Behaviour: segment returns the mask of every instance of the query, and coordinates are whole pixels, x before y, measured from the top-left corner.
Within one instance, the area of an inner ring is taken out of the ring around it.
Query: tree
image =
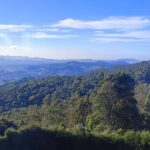
[[[91,114],[92,113],[91,110],[92,112],[91,107],[91,102],[89,100],[88,96],[84,96],[86,97],[80,99],[76,101],[75,100],[75,104],[74,107],[70,109],[68,116],[68,120],[70,125],[74,127],[75,125],[79,125],[79,124],[84,127],[86,126],[86,122],[87,116]]]
[[[6,120],[7,119],[2,118],[0,121],[0,135],[4,135],[5,131],[9,128],[17,128],[17,127],[14,123],[14,122]]]
[[[136,106],[137,102],[136,101],[133,97],[134,81],[130,76],[124,73],[117,73],[117,74],[106,77],[102,85],[97,99],[99,104],[99,109],[101,113],[103,119],[110,128],[113,129],[123,128],[124,129],[133,129],[138,127],[136,127],[138,120],[139,122],[139,114],[138,110]]]
[[[147,96],[145,104],[145,111],[149,113],[150,113],[150,92]]]

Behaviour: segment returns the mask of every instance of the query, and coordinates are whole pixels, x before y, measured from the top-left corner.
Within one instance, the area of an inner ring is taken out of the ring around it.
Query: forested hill
[[[26,107],[30,105],[36,105],[34,104],[40,105],[44,103],[48,103],[53,100],[58,100],[62,101],[63,100],[67,100],[71,98],[77,98],[85,96],[97,91],[100,85],[100,83],[103,79],[103,74],[99,73],[95,74],[89,73],[89,74],[78,76],[59,76],[43,78],[39,79],[27,80],[23,80],[16,82],[4,85],[0,87],[0,97],[1,111],[6,110],[4,109],[9,110],[13,108],[22,107]]]
[[[96,71],[82,75],[70,76],[61,76],[49,77],[37,79],[26,79],[6,84],[0,87],[0,98],[1,112],[7,110],[14,108],[22,107],[26,107],[30,105],[41,105],[44,103],[48,103],[51,101],[56,100],[60,100],[60,101],[64,100],[75,99],[86,96],[92,95],[96,95],[97,92],[100,88],[103,81],[103,78],[109,74],[113,73],[114,74],[120,71],[128,74],[134,79],[136,83],[135,90],[135,96],[138,102],[138,105],[141,110],[144,109],[145,101],[148,94],[150,90],[150,61],[146,61],[148,62],[143,62],[127,66],[119,67],[112,70],[113,69],[108,69]]]
[[[143,111],[144,109],[145,104],[147,99],[148,99],[148,96],[150,92],[150,61],[145,61],[143,62],[142,62],[126,66],[119,67],[111,69],[107,71],[109,74],[112,73],[121,72],[119,71],[124,72],[128,74],[134,79],[136,84],[135,89],[135,97],[138,103],[139,108]]]
[[[6,149],[10,149],[10,145],[15,148],[20,149],[25,146],[31,145],[26,149],[36,149],[37,144],[42,149],[46,149],[50,147],[52,149],[61,148],[56,145],[61,144],[62,148],[71,149],[115,149],[148,150],[150,146],[150,93],[149,74],[150,62],[141,62],[143,63],[135,64],[130,66],[117,68],[94,71],[82,75],[70,76],[56,76],[37,79],[25,79],[0,86],[0,104],[1,108],[0,123],[0,133],[3,137],[0,140],[0,147]],[[75,146],[79,144],[79,148]],[[57,131],[64,131],[62,132],[55,132]],[[69,135],[68,132],[73,134]],[[14,131],[15,128],[18,131]]]
[[[144,61],[142,62],[126,66],[124,66],[118,67],[112,70],[111,71],[115,73],[117,71],[119,72],[120,71],[130,74],[135,80],[137,82],[145,83],[149,84],[150,82],[150,61]]]
[[[58,75],[72,75],[81,74],[94,70],[98,69],[111,68],[117,66],[119,66],[131,64],[136,62],[138,61],[130,59],[120,60],[107,61],[93,60],[63,60],[43,59],[38,58],[20,57],[16,57],[4,56],[0,56],[0,84],[3,84],[7,82],[12,81],[19,80],[19,79],[32,77],[36,78],[41,77],[45,77],[51,75],[53,76]]]

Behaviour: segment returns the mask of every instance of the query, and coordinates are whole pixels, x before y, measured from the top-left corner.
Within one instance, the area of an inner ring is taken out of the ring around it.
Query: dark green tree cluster
[[[43,83],[42,79],[40,83],[36,80],[34,80],[35,84],[28,82],[23,82],[19,91],[23,91],[27,88],[35,92],[35,89],[43,91],[39,94],[43,94],[44,90],[48,90],[50,83],[54,82],[50,88],[55,87],[58,91],[53,95],[46,93],[41,104],[33,104],[23,108],[16,108],[4,113],[0,115],[1,120],[0,123],[0,134],[6,136],[5,140],[0,138],[0,148],[10,149],[10,143],[16,148],[21,149],[23,145],[27,145],[26,149],[35,149],[35,146],[42,149],[48,149],[54,147],[56,148],[56,145],[61,144],[64,149],[72,149],[72,146],[66,147],[66,145],[74,145],[75,140],[80,146],[78,147],[74,146],[74,149],[101,149],[99,148],[108,149],[121,149],[146,150],[150,148],[150,123],[149,100],[149,94],[147,97],[144,113],[139,111],[137,107],[137,102],[134,96],[134,91],[135,81],[128,74],[122,73],[116,73],[104,77],[104,73],[100,75],[101,79],[97,84],[92,82],[89,78],[85,79],[77,77],[76,80],[71,80],[69,85],[69,79],[61,81],[62,78],[54,78],[56,81],[47,82],[47,78]],[[71,96],[65,99],[61,99],[71,87],[79,88],[71,93]],[[48,129],[66,132],[64,133],[60,132],[60,134],[53,133]],[[19,130],[27,127],[31,127],[30,129],[19,132]],[[18,130],[18,132],[10,131],[10,128],[14,128]],[[70,135],[65,131],[75,134],[78,136]],[[93,137],[94,134],[98,134],[100,138]],[[39,128],[33,131],[32,132],[33,126]],[[36,99],[33,95],[29,100],[35,99],[36,102]],[[39,127],[47,130],[43,132]],[[60,136],[63,139],[56,139]],[[57,93],[62,94],[58,97]],[[46,87],[42,86],[46,84],[48,85]],[[28,88],[29,84],[33,85]],[[16,84],[16,88],[20,86]],[[92,88],[88,87],[92,84]],[[33,90],[30,89],[34,86]],[[13,139],[15,139],[15,143]]]
[[[45,99],[44,98],[44,103],[40,106],[36,105],[32,105],[26,108],[21,108],[13,109],[12,111],[6,112],[1,115],[1,118],[5,118],[12,121],[16,124],[18,128],[25,126],[31,125],[35,125],[46,128],[54,128],[74,131],[83,133],[88,132],[100,132],[106,130],[116,130],[121,128],[124,130],[131,129],[135,130],[148,129],[150,128],[149,121],[149,115],[145,114],[146,113],[141,113],[137,107],[137,102],[134,96],[134,86],[135,84],[133,79],[128,75],[124,73],[117,73],[119,74],[114,74],[106,77],[100,84],[100,88],[97,89],[97,92],[93,92],[89,94],[78,97],[74,97],[74,96],[67,100],[61,100],[58,98],[49,101],[50,95],[47,95]]]
[[[102,115],[103,115],[103,120],[113,129],[121,128],[126,129],[136,129],[139,124],[140,116],[138,110],[136,106],[137,103],[134,97],[133,96],[134,85],[134,81],[129,75],[122,73],[120,73],[116,75],[112,75],[105,79],[103,84],[102,85],[99,93],[97,97],[97,103],[99,103],[100,110]]]
[[[0,87],[0,112],[6,111],[10,110],[14,108],[27,107],[31,105],[36,105],[40,106],[44,103],[48,104],[52,101],[59,100],[59,101],[68,100],[74,98],[79,98],[90,94],[91,93],[96,92],[96,91],[100,85],[103,79],[103,73],[100,73],[95,76],[91,76],[91,74],[88,74],[84,76],[78,76],[68,77],[69,76],[58,77],[60,76],[38,79],[16,82],[4,85]]]
[[[134,96],[136,99],[138,103],[137,104],[138,108],[143,112],[144,111],[146,102],[147,94],[150,93],[150,61],[146,61],[148,62],[143,62],[131,65],[107,69],[100,70],[82,75],[70,76],[54,76],[37,79],[23,79],[19,81],[6,84],[2,86],[0,86],[0,112],[2,112],[10,110],[14,108],[27,107],[31,105],[41,105],[44,103],[49,103],[50,101],[57,100],[68,100],[74,98],[79,98],[87,95],[91,95],[94,94],[100,89],[104,76],[111,74],[116,74],[120,71],[130,75],[135,81]]]

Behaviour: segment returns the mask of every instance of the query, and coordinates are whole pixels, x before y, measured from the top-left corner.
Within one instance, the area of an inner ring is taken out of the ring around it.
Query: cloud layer
[[[27,33],[26,37],[38,39],[65,39],[77,37],[79,35],[72,35],[66,34],[68,35],[60,34],[49,34],[42,32],[34,32],[36,33],[28,34]]]
[[[123,42],[150,42],[150,31],[148,30],[137,30],[135,31],[119,32],[119,33],[114,31],[113,33],[104,32],[102,31],[97,31],[95,34],[94,33],[92,38],[91,41],[94,41],[102,43]]]
[[[76,30],[92,30],[93,32],[94,33],[90,36],[90,40],[88,40],[94,42],[92,41],[103,43],[109,43],[136,42],[150,42],[150,19],[145,17],[107,17],[109,18],[105,18],[98,20],[89,20],[83,21],[85,20],[79,20],[70,18],[62,20],[61,20],[52,26],[54,27],[61,28],[70,28]]]
[[[34,28],[32,25],[24,25],[10,24],[0,24],[0,32],[17,32],[26,31],[31,29]]]
[[[56,27],[65,28],[83,29],[92,29],[96,30],[98,29],[102,30],[107,29],[127,30],[132,30],[144,28],[149,26],[150,24],[150,19],[149,19],[142,17],[108,17],[110,18],[105,18],[100,20],[86,21],[74,19],[70,18],[62,20],[52,26]]]
[[[64,39],[77,38],[84,37],[87,42],[90,41],[94,42],[93,41],[102,43],[127,42],[150,42],[150,19],[145,17],[136,17],[132,16],[134,17],[112,17],[104,18],[96,20],[81,20],[70,18],[64,19],[52,24],[46,25],[41,25],[41,26],[22,24],[21,25],[15,24],[0,24],[0,39],[8,39],[15,35],[21,38],[30,38],[39,40],[42,39]],[[89,33],[90,30],[90,35]]]

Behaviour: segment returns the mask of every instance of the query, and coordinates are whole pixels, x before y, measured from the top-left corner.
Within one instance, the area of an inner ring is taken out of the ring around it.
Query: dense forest
[[[27,145],[24,149],[40,149],[44,150],[51,146],[51,149],[92,149],[113,149],[117,150],[130,149],[145,150],[150,149],[150,62],[148,61],[131,65],[93,71],[82,75],[66,76],[52,76],[36,79],[24,79],[6,84],[0,87],[0,132],[1,136],[0,143],[0,148],[10,149],[10,145],[16,150],[23,149],[22,145]],[[32,141],[33,139],[37,141]]]

